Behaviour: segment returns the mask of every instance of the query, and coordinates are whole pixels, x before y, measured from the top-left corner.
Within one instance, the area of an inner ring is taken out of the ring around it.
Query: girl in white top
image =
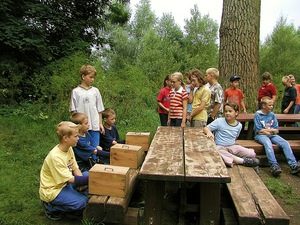
[[[226,103],[224,106],[224,117],[218,118],[212,122],[204,128],[204,133],[210,138],[214,138],[218,150],[223,160],[226,165],[231,167],[235,164],[241,164],[247,166],[254,167],[259,165],[259,160],[255,158],[256,154],[254,150],[235,144],[235,141],[238,137],[241,131],[242,127],[241,123],[235,119],[237,118],[239,112],[239,108],[237,104],[233,103]]]

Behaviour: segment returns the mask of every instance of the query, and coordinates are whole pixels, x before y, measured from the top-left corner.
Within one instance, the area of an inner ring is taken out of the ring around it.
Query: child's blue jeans
[[[55,199],[49,203],[45,204],[46,207],[49,212],[70,212],[83,210],[86,206],[88,201],[87,193],[82,193],[76,190],[76,188],[74,184],[67,184],[61,191]],[[84,172],[82,176],[88,176],[88,172]]]
[[[288,163],[290,167],[298,164],[297,163],[297,162],[294,155],[292,150],[288,142],[284,139],[278,135],[257,135],[255,136],[255,140],[256,140],[264,146],[265,152],[268,159],[270,165],[277,164],[278,164],[276,159],[272,145],[272,143],[273,143],[279,146],[283,150],[286,160],[287,158],[287,163]]]

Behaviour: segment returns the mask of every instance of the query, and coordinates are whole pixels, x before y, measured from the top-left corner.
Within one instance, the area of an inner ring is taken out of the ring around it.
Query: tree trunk
[[[220,79],[228,88],[230,75],[237,74],[242,78],[240,81],[240,87],[245,95],[245,101],[248,111],[254,111],[256,107],[256,102],[259,79],[259,40],[260,18],[260,8],[261,0],[223,0],[223,9],[220,30],[219,68],[220,74]]]

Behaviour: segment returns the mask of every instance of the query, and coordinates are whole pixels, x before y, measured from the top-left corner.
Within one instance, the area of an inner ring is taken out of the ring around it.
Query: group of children
[[[80,70],[80,76],[81,80],[80,85],[72,90],[70,108],[71,116],[70,121],[64,121],[58,124],[56,128],[56,132],[60,143],[54,147],[47,155],[42,166],[40,174],[40,184],[39,193],[47,217],[52,220],[59,220],[66,216],[81,216],[83,210],[86,206],[88,199],[87,195],[88,175],[88,170],[96,163],[109,164],[111,146],[121,142],[118,132],[115,125],[116,117],[114,110],[110,108],[104,109],[101,95],[98,88],[92,86],[96,75],[96,69],[90,65],[83,65]]]
[[[179,72],[167,76],[164,81],[165,86],[160,91],[157,97],[159,108],[159,113],[161,120],[161,125],[180,126],[184,128],[188,123],[193,127],[201,127],[209,138],[213,138],[221,156],[226,165],[231,167],[235,164],[241,164],[247,166],[255,167],[260,164],[253,149],[245,148],[235,143],[242,129],[242,125],[236,119],[240,111],[247,113],[246,109],[243,92],[238,88],[241,77],[234,75],[230,76],[230,87],[224,91],[218,82],[219,72],[216,68],[208,68],[205,76],[200,70],[194,69],[185,74],[186,80],[186,85],[183,81],[183,75]],[[278,123],[274,113],[272,111],[274,103],[276,99],[276,87],[271,83],[272,78],[270,73],[266,72],[262,76],[263,83],[258,92],[258,104],[259,110],[255,113],[254,124],[255,140],[264,145],[272,175],[277,176],[281,173],[281,169],[275,157],[272,143],[279,145],[282,148],[291,170],[292,175],[300,173],[300,164],[296,160],[288,142],[278,135]],[[282,77],[282,82],[286,86],[282,106],[282,113],[295,113],[296,96],[295,81],[294,76],[290,75]]]

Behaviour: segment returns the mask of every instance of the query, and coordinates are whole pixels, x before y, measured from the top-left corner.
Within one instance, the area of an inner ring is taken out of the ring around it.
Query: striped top
[[[177,90],[173,89],[170,91],[170,105],[169,118],[173,119],[177,118],[181,119],[183,115],[183,101],[188,99],[188,95],[186,91],[183,87],[181,87]]]

